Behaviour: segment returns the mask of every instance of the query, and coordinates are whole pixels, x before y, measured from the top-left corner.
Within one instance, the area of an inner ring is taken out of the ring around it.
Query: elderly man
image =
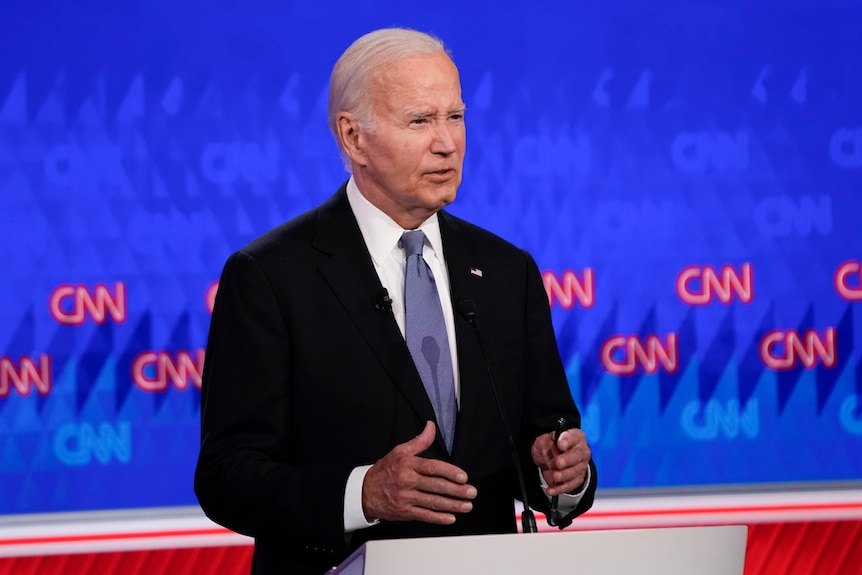
[[[384,29],[362,36],[338,59],[331,76],[329,121],[351,177],[325,204],[263,235],[229,258],[222,274],[211,325],[202,389],[202,440],[194,487],[202,507],[213,520],[256,539],[252,573],[323,573],[369,539],[515,532],[514,500],[521,493],[506,431],[520,453],[529,506],[548,512],[553,501],[560,526],[592,505],[597,476],[559,356],[541,277],[531,256],[492,234],[441,211],[457,197],[465,150],[465,112],[457,69],[439,39],[408,29]],[[563,418],[573,427],[555,438],[555,425]]]

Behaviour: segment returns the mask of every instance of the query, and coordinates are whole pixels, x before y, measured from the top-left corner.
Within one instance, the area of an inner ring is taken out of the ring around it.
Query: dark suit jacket
[[[452,455],[448,454],[440,437],[424,456],[450,461],[465,470],[478,491],[473,510],[448,527],[414,522],[386,522],[345,535],[343,524],[343,495],[348,474],[357,466],[376,462],[395,446],[416,436],[435,415],[392,313],[375,308],[382,287],[342,187],[327,203],[265,234],[228,259],[221,278],[211,324],[202,385],[202,440],[194,487],[204,512],[217,523],[255,538],[254,573],[322,573],[369,539],[515,532],[513,502],[518,492],[514,468],[477,339],[466,319],[455,316],[460,375],[460,406]],[[530,255],[497,237],[442,211],[439,218],[453,301],[473,300],[500,395],[521,453],[531,506],[544,511],[548,507],[528,450],[535,437],[552,429],[559,415],[580,422],[558,353],[542,279]],[[597,477],[592,467],[592,485],[573,516],[591,507]]]

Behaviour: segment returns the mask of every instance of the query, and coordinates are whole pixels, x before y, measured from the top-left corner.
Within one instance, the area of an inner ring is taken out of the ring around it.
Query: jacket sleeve
[[[538,267],[530,255],[524,251],[526,262],[526,300],[525,309],[527,334],[525,398],[524,417],[519,445],[530,506],[547,514],[549,510],[549,502],[541,487],[536,467],[532,462],[530,449],[534,440],[540,435],[554,430],[558,417],[564,417],[579,428],[581,424],[580,413],[573,400],[560,356],[552,323],[548,299]],[[588,510],[593,504],[597,483],[597,474],[594,462],[590,461],[591,475],[590,482],[584,495],[576,507],[560,523],[561,529],[569,525],[574,518]]]
[[[321,539],[331,545],[343,542],[343,493],[350,469],[345,466],[295,463],[291,447],[291,338],[277,296],[264,269],[251,254],[241,251],[229,257],[221,277],[211,322],[201,389],[201,447],[195,475],[195,492],[205,513],[216,522],[234,531],[258,538],[301,536]]]

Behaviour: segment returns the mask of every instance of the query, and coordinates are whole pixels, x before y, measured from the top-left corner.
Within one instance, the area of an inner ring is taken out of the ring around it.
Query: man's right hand
[[[467,483],[467,472],[444,461],[423,458],[418,455],[431,446],[436,434],[436,426],[429,420],[421,434],[397,446],[368,470],[365,476],[362,489],[362,507],[368,521],[380,520],[413,520],[439,524],[451,524],[455,522],[457,513],[466,513],[472,510],[471,500],[476,497],[477,489]]]

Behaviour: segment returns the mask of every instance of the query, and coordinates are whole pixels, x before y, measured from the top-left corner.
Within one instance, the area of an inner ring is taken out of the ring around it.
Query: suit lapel
[[[435,420],[434,412],[404,340],[392,314],[375,308],[383,289],[346,196],[345,185],[334,196],[320,207],[318,218],[318,225],[313,247],[331,255],[318,269],[381,364],[422,421]],[[438,431],[438,442],[443,443]]]
[[[460,379],[459,412],[456,427],[456,434],[453,450],[453,459],[458,460],[460,455],[470,444],[470,437],[478,437],[472,432],[476,425],[485,425],[483,414],[490,406],[480,406],[481,387],[488,384],[483,356],[476,336],[469,322],[460,315],[457,305],[464,300],[471,300],[475,303],[486,301],[488,290],[483,261],[476,245],[461,222],[444,212],[439,212],[439,217],[445,257],[449,274],[451,296],[453,304]]]

